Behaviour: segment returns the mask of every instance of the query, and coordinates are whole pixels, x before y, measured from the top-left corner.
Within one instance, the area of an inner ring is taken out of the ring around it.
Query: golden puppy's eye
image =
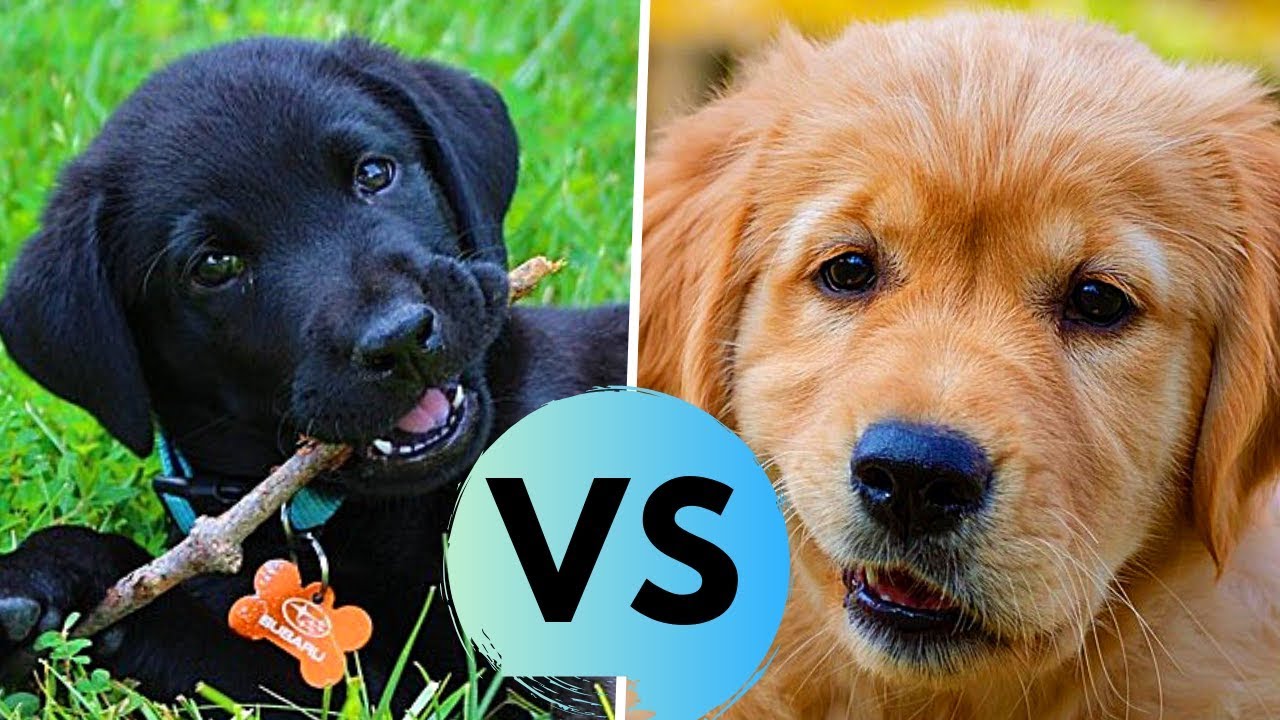
[[[819,270],[819,278],[823,286],[829,291],[841,294],[864,293],[873,288],[877,280],[876,267],[871,257],[861,252],[846,252],[823,263]]]
[[[1065,311],[1067,320],[1079,322],[1102,328],[1112,327],[1131,315],[1134,309],[1134,305],[1128,296],[1122,289],[1104,281],[1086,278],[1077,282],[1071,291]]]
[[[218,251],[211,251],[203,254],[197,258],[192,270],[192,282],[207,288],[215,288],[226,284],[243,274],[245,270],[245,262],[239,255]]]

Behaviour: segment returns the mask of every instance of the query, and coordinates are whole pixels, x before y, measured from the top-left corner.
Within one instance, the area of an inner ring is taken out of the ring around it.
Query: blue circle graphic
[[[783,613],[789,581],[788,537],[776,492],[746,444],[713,417],[682,400],[647,390],[611,387],[548,404],[514,425],[478,460],[461,491],[446,553],[446,590],[461,632],[508,676],[626,676],[636,698],[628,716],[686,720],[723,710],[760,676]],[[582,518],[590,494],[594,515]],[[538,568],[536,582],[527,575],[526,566]],[[516,551],[513,526],[524,550]]]

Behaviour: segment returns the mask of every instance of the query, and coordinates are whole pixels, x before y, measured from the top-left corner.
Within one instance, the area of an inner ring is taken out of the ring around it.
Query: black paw
[[[98,604],[107,589],[121,573],[111,552],[112,537],[79,528],[53,528],[35,534],[12,553],[0,557],[0,684],[9,687],[22,684],[35,668],[38,655],[33,643],[46,631],[61,630],[72,613],[86,613]],[[123,629],[112,629],[93,637],[92,655],[105,656],[118,650],[123,640]]]
[[[0,652],[0,684],[7,687],[21,684],[30,676],[36,665],[37,654],[31,645],[42,632],[60,628],[66,616],[57,608],[44,606],[35,599],[19,595],[0,596]]]
[[[19,643],[27,639],[39,624],[43,614],[41,604],[31,598],[12,596],[0,598],[0,630],[4,631],[5,638],[10,642]]]

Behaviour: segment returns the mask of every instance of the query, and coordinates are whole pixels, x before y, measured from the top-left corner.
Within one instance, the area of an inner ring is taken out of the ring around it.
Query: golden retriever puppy
[[[728,712],[732,718],[1280,718],[1280,533],[1269,497],[1280,456],[1280,113],[1251,73],[1237,68],[1171,66],[1129,37],[1089,24],[1001,13],[853,27],[829,45],[787,35],[716,102],[669,127],[646,172],[639,384],[687,398],[736,428],[768,467],[786,503],[793,534],[794,584],[774,659],[763,680]]]

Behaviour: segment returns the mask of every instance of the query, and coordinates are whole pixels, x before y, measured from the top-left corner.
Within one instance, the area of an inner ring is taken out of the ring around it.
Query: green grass
[[[0,696],[0,720],[111,720],[140,717],[149,720],[189,719],[198,720],[220,710],[235,720],[255,719],[263,708],[243,706],[214,687],[200,683],[193,698],[183,698],[172,707],[157,703],[138,693],[130,683],[115,680],[103,669],[93,668],[87,654],[92,644],[89,640],[72,637],[71,630],[79,616],[73,612],[60,629],[44,633],[34,644],[44,655],[32,691],[19,691]],[[429,596],[382,695],[372,697],[358,675],[359,656],[348,664],[357,670],[344,681],[345,699],[327,690],[320,708],[303,708],[282,699],[269,708],[288,710],[314,720],[456,720],[482,720],[501,708],[511,705],[523,709],[532,720],[551,720],[548,713],[516,694],[500,695],[502,675],[496,676],[482,686],[473,681],[483,673],[476,668],[474,655],[468,654],[468,675],[473,682],[452,684],[448,678],[434,681],[423,674],[424,685],[404,716],[396,716],[391,708],[392,697],[403,673],[421,671],[409,664],[408,652],[432,601]],[[613,708],[602,686],[596,686],[605,720],[614,720]]]
[[[186,52],[247,35],[276,34],[328,39],[357,32],[416,56],[427,56],[465,66],[496,85],[505,96],[521,139],[521,180],[506,229],[513,262],[538,253],[569,260],[567,269],[544,285],[534,302],[581,303],[626,299],[631,207],[638,3],[607,0],[448,2],[441,0],[305,0],[283,4],[268,0],[73,0],[9,0],[0,4],[0,226],[0,271],[6,270],[20,245],[37,227],[39,211],[61,165],[86,147],[108,115],[150,72]],[[148,488],[157,463],[138,460],[103,433],[89,416],[42,391],[0,354],[0,553],[9,550],[34,530],[55,523],[75,523],[132,536],[155,551],[163,544],[162,510]],[[59,717],[92,717],[67,708]]]

